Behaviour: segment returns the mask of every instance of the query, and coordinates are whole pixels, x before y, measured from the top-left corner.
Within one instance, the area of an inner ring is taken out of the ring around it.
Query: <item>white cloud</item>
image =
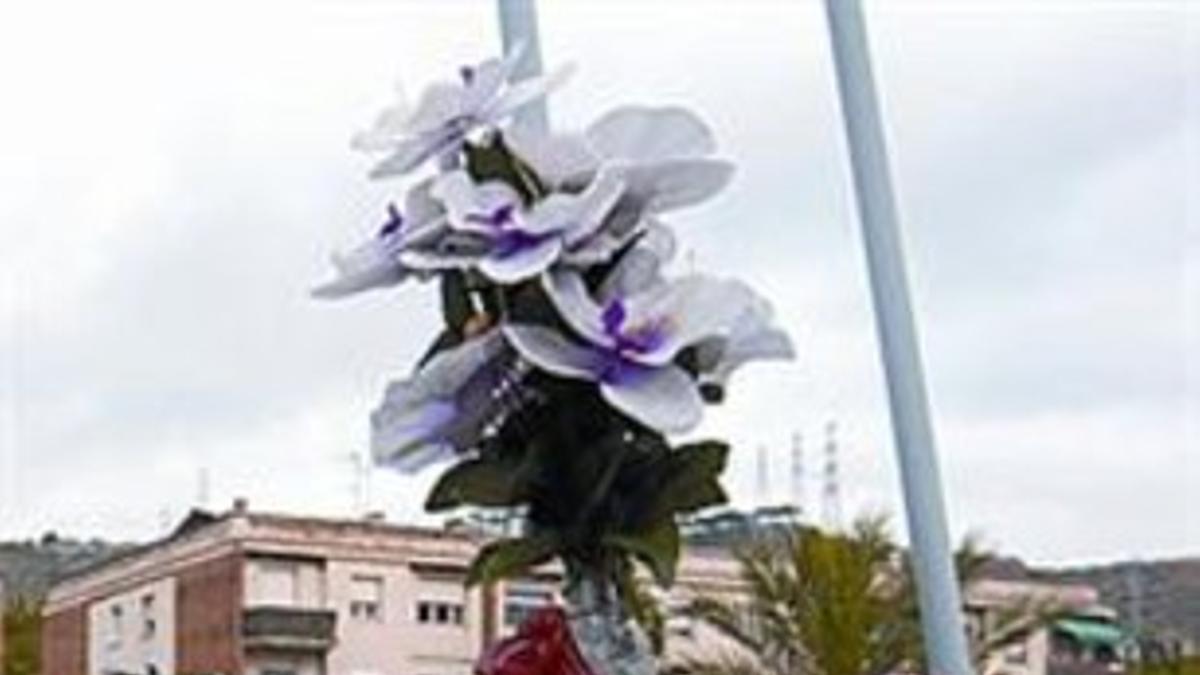
[[[192,500],[200,467],[209,467],[214,499],[245,494],[264,507],[335,512],[351,504],[347,453],[363,447],[367,412],[387,378],[405,370],[433,331],[432,297],[418,288],[329,306],[307,299],[306,288],[325,274],[325,256],[375,226],[394,184],[367,184],[365,161],[346,150],[347,138],[388,100],[397,75],[412,87],[497,49],[492,2],[217,2],[185,9],[119,0],[112,3],[26,3],[0,10],[0,75],[8,87],[0,127],[0,537],[47,529],[137,537],[153,534],[163,509],[177,514]],[[953,522],[959,532],[980,525],[993,540],[1041,560],[1195,550],[1200,541],[1173,523],[1197,466],[1186,461],[1183,359],[1198,343],[1195,232],[1190,254],[1182,254],[1197,152],[1181,149],[1198,111],[1183,98],[1197,61],[1187,61],[1178,4],[1004,2],[874,4],[871,15],[893,143]],[[581,126],[607,106],[627,101],[684,103],[710,119],[739,172],[734,188],[710,206],[684,215],[680,229],[698,265],[748,277],[776,299],[781,318],[799,337],[800,363],[747,371],[706,430],[729,436],[739,449],[731,481],[740,499],[754,496],[755,446],[767,444],[782,468],[792,430],[803,430],[814,472],[823,422],[840,419],[847,513],[869,504],[900,508],[820,5],[815,3],[663,3],[542,3],[546,61],[577,60],[580,73],[553,105],[557,124]],[[376,503],[415,518],[427,476],[415,480],[378,475]],[[1194,360],[1189,401],[1197,402]],[[1103,534],[1085,523],[1114,523]]]

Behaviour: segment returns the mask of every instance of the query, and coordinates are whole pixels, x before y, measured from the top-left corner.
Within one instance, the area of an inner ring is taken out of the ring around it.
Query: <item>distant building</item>
[[[1051,619],[1014,632],[1016,638],[1007,646],[992,653],[983,669],[984,675],[1099,675],[1124,671],[1124,654],[1130,645],[1129,639],[1117,622],[1115,610],[1101,604],[1097,590],[1086,585],[1014,580],[985,580],[971,584],[965,594],[968,628],[975,643],[980,643],[995,637],[1015,610],[1039,609],[1052,615]]]
[[[467,591],[462,584],[468,564],[487,538],[468,532],[398,526],[378,520],[331,520],[250,512],[242,501],[230,511],[218,516],[195,511],[169,537],[64,579],[50,591],[44,610],[43,669],[47,675],[470,675],[473,662],[484,646],[516,627],[532,608],[555,600],[559,581],[552,569],[529,578]],[[670,606],[698,594],[729,593],[737,589],[736,565],[726,556],[692,553],[684,557],[677,587],[665,601]],[[670,652],[699,655],[716,644],[702,628],[673,619],[668,626]]]

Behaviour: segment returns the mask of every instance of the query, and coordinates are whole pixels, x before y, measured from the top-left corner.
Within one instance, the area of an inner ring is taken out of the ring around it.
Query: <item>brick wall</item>
[[[244,672],[241,643],[241,614],[243,602],[243,558],[241,554],[230,554],[189,568],[178,576],[176,604],[176,650],[178,675],[195,675],[213,673],[240,675]]]
[[[44,617],[41,639],[42,675],[87,675],[87,605],[78,605],[59,610]]]

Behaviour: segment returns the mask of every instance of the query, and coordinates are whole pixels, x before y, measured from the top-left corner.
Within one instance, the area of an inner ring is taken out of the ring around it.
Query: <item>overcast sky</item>
[[[435,329],[433,289],[415,286],[330,304],[308,299],[307,289],[327,274],[327,255],[373,229],[404,183],[366,181],[367,159],[348,150],[348,139],[388,102],[397,79],[410,91],[498,50],[493,3],[399,0],[167,2],[8,2],[0,13],[0,538],[58,532],[138,539],[158,535],[206,493],[213,508],[243,494],[258,508],[346,515],[354,508],[352,454],[366,447],[368,413],[388,379],[404,374]],[[868,4],[953,530],[979,532],[1001,549],[1047,563],[1200,553],[1200,232],[1197,225],[1200,13],[1192,2],[1019,0],[891,1]],[[820,453],[826,421],[839,421],[843,514],[886,509],[903,521],[823,18],[818,2],[588,2],[541,2],[545,60],[578,63],[576,78],[551,101],[555,125],[576,128],[620,103],[684,104],[707,119],[740,172],[720,199],[676,219],[695,267],[748,278],[770,296],[800,348],[796,364],[747,368],[702,431],[728,437],[737,447],[729,483],[743,506],[788,499],[790,437],[801,432],[807,457],[806,506],[821,516]],[[431,475],[405,478],[375,471],[371,501],[397,518],[415,519]],[[769,497],[762,496],[755,466],[759,446],[770,454]]]

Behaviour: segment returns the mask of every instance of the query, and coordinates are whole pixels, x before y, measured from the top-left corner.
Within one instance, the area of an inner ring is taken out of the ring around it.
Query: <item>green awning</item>
[[[1094,620],[1074,618],[1063,618],[1054,623],[1055,630],[1065,634],[1088,646],[1103,646],[1116,647],[1125,641],[1126,637],[1123,631],[1117,626],[1108,622]]]

